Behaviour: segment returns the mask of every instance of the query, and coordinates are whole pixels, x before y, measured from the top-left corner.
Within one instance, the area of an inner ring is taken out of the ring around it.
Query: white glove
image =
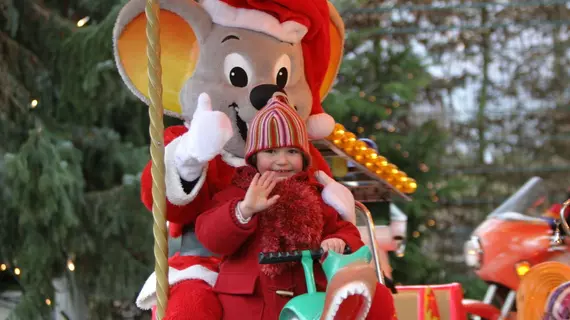
[[[231,121],[227,115],[219,111],[212,111],[211,102],[209,95],[202,92],[198,98],[197,108],[193,115],[188,132],[182,135],[175,152],[175,161],[178,172],[183,180],[192,181],[199,177],[205,164],[216,156],[222,152],[223,148],[233,135],[233,130]]]
[[[322,171],[318,171],[314,174],[317,181],[324,186],[322,193],[322,197],[325,203],[334,208],[341,216],[346,221],[356,224],[355,207],[355,200],[353,195],[349,189],[343,185],[339,183]]]

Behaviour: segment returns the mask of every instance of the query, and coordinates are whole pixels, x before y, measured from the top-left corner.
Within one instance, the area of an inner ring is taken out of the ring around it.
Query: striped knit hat
[[[246,141],[245,160],[247,164],[254,166],[251,161],[251,157],[258,152],[269,149],[289,147],[297,148],[301,150],[307,164],[311,163],[310,162],[309,144],[307,130],[304,121],[290,105],[286,97],[282,95],[277,95],[268,101],[267,106],[261,109],[256,115],[251,123]]]

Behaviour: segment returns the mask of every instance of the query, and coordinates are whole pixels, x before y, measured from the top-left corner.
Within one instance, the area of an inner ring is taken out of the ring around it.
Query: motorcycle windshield
[[[505,201],[500,206],[490,213],[488,217],[499,217],[505,214],[517,213],[519,214],[536,217],[541,215],[547,207],[547,194],[544,182],[540,177],[533,177],[525,183],[521,188]]]

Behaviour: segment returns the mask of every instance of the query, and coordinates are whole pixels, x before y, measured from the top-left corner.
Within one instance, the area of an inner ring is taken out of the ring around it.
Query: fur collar
[[[324,206],[320,194],[321,186],[310,178],[306,172],[302,172],[277,184],[271,195],[279,194],[280,198],[276,204],[265,211],[257,213],[259,221],[258,230],[260,241],[259,251],[268,252],[316,249],[320,246],[324,225],[323,210]],[[248,165],[247,167],[238,168],[234,177],[234,185],[246,190],[257,171]],[[261,265],[261,271],[270,277],[274,277],[282,273],[285,269],[294,266],[290,264],[275,264]]]

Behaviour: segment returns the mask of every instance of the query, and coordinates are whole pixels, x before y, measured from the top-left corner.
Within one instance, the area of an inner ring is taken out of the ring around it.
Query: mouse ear
[[[163,97],[164,113],[178,118],[182,118],[182,110],[179,97],[183,85],[194,72],[199,54],[199,45],[208,35],[212,27],[212,19],[204,9],[194,1],[176,0],[161,0],[160,5],[161,9],[159,15]],[[146,0],[131,0],[123,7],[118,16],[113,33],[114,51],[115,61],[120,74],[127,87],[140,99],[148,105],[150,103],[148,91],[147,44],[146,27],[147,19],[145,13]]]
[[[345,33],[344,24],[338,12],[332,3],[328,1],[330,21],[329,20],[330,36],[330,56],[329,65],[324,79],[320,89],[320,96],[322,102],[324,100],[331,89],[338,73],[343,56],[344,42]]]

